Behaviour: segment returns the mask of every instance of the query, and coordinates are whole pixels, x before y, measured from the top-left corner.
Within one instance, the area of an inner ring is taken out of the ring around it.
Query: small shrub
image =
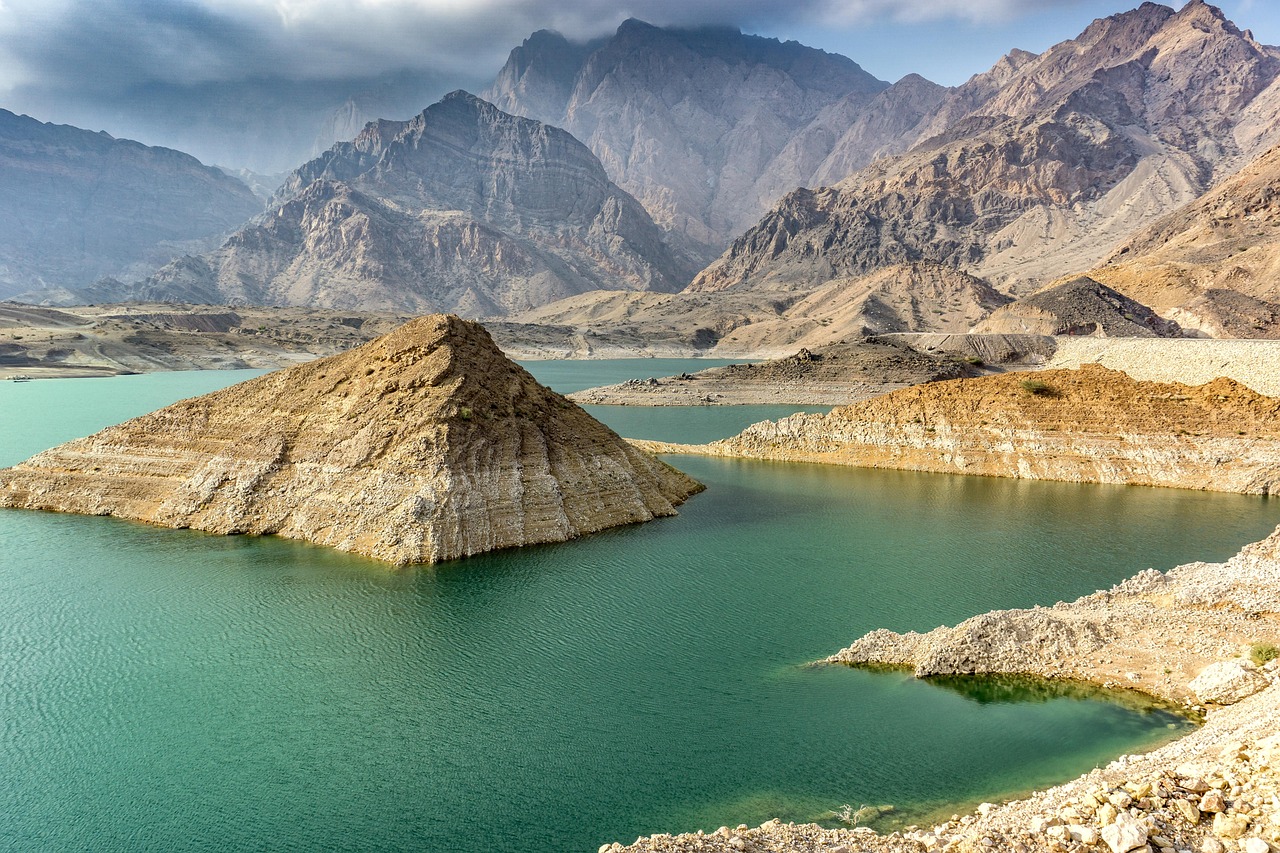
[[[980,367],[984,365],[984,360],[979,356],[970,354],[963,357],[963,361],[968,364],[976,367]]]
[[[1280,648],[1271,643],[1258,643],[1253,645],[1250,651],[1250,658],[1256,665],[1261,665],[1280,657]]]
[[[459,410],[459,416],[462,420],[467,421],[471,420],[473,416],[472,408],[463,406]]]
[[[1054,396],[1054,391],[1048,384],[1041,380],[1035,379],[1027,379],[1020,382],[1020,386],[1023,391],[1034,396]]]

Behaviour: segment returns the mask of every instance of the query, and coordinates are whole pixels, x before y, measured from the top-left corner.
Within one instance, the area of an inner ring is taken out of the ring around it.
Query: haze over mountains
[[[228,231],[259,210],[261,205],[244,184],[176,150],[149,147],[72,127],[48,124],[0,109],[0,279],[0,298],[52,287],[82,289],[104,276],[137,277],[178,252],[206,249],[202,242]]]
[[[1272,335],[1278,330],[1271,192],[1280,132],[1280,50],[1260,43],[1201,0],[1177,10],[1152,3],[1093,22],[1083,33],[1038,55],[1016,50],[960,87],[945,88],[912,74],[895,83],[879,80],[845,57],[723,28],[671,29],[629,19],[607,38],[579,44],[544,29],[515,49],[481,98],[457,92],[407,122],[380,120],[295,170],[262,213],[214,251],[191,255],[110,294],[119,297],[380,310],[453,311],[474,317],[511,317],[572,296],[563,309],[529,314],[566,324],[674,322],[704,336],[781,340],[899,331],[967,332],[994,310],[1025,324],[1061,301],[1004,304],[1092,270],[1092,284],[1072,290],[1066,327],[1115,335],[1136,329],[1237,336]],[[84,287],[51,271],[27,278],[48,287]],[[360,118],[364,107],[353,101],[333,129]],[[618,291],[677,295],[619,301]]]

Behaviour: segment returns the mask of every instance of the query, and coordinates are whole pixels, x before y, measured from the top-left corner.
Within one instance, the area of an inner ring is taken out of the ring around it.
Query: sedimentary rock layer
[[[939,382],[898,391],[834,410],[828,415],[802,415],[755,424],[734,438],[695,447],[641,442],[653,450],[1035,479],[1162,486],[1270,495],[1280,490],[1280,400],[1260,395],[1231,379],[1220,378],[1201,386],[1135,381],[1122,372],[1087,364],[1076,371],[1048,371]]]
[[[617,435],[504,357],[481,326],[439,314],[419,319],[362,347],[177,404],[45,452],[0,474],[0,506],[112,516],[224,534],[274,534],[314,542],[397,564],[440,561],[504,547],[565,540],[606,528],[674,514],[674,507],[701,488],[695,481],[627,445]]]

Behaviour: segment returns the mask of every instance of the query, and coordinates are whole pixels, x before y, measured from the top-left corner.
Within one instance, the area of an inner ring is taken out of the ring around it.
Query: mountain
[[[1276,147],[1198,200],[1163,217],[1130,238],[1089,275],[1150,306],[1187,327],[1213,337],[1247,338],[1280,336],[1280,147]]]
[[[502,354],[481,326],[444,315],[419,318],[357,349],[281,371],[177,404],[50,450],[0,473],[0,505],[117,517],[223,534],[270,534],[317,543],[398,564],[441,561],[505,547],[566,540],[603,529],[675,514],[674,506],[702,488],[697,482],[634,448],[574,404],[541,385]]]
[[[1280,66],[1277,50],[1259,44],[1208,4],[1194,0],[1178,12],[1155,4],[1096,21],[1077,38],[1035,56],[1019,51],[951,93],[915,133],[933,133],[905,153],[877,161],[832,187],[797,190],[784,198],[693,282],[693,290],[815,288],[834,278],[859,276],[888,265],[924,260],[967,270],[1006,292],[1021,293],[1103,259],[1119,239],[1205,192],[1211,185],[1255,157],[1280,131],[1280,97],[1275,95]]]
[[[783,43],[724,28],[673,29],[628,19],[609,39],[582,46],[550,31],[538,31],[515,50],[484,97],[506,111],[563,127],[591,148],[613,180],[636,197],[662,228],[680,237],[705,263],[723,250],[732,237],[757,220],[781,193],[808,182],[850,123],[888,87],[848,59],[790,42]]]
[[[688,280],[694,265],[665,245],[662,234],[636,200],[609,181],[596,157],[568,133],[532,120],[514,117],[465,92],[455,92],[408,122],[371,122],[352,142],[340,144],[293,172],[262,216],[240,230],[215,252],[174,262],[147,281],[138,295],[152,299],[426,312],[451,311],[473,316],[498,316],[594,289],[675,291]]]
[[[1088,335],[1106,337],[1180,337],[1181,331],[1177,324],[1164,320],[1148,307],[1088,277],[1081,276],[1023,298],[995,310],[972,330],[976,334]]]
[[[220,236],[262,210],[261,204],[243,183],[176,150],[152,147],[69,126],[48,124],[0,109],[0,239],[0,298],[26,291],[56,288],[79,289],[102,277],[150,272],[182,252],[204,247],[201,241]]]

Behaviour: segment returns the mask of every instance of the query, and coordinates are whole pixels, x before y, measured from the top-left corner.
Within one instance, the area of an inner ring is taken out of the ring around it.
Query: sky
[[[204,159],[264,170],[290,167],[286,160],[314,140],[316,122],[354,94],[394,117],[406,117],[453,88],[482,89],[502,65],[508,52],[535,29],[555,29],[574,39],[587,39],[612,32],[623,19],[633,16],[660,25],[730,24],[759,35],[788,39],[849,56],[877,77],[892,81],[912,72],[951,86],[988,67],[1014,47],[1036,52],[1079,33],[1095,18],[1133,8],[1139,0],[0,0],[0,108],[191,151]],[[1280,44],[1280,3],[1275,0],[1222,0],[1223,12],[1265,43]],[[292,152],[277,163],[259,154],[274,144]],[[212,137],[236,136],[219,149]]]

